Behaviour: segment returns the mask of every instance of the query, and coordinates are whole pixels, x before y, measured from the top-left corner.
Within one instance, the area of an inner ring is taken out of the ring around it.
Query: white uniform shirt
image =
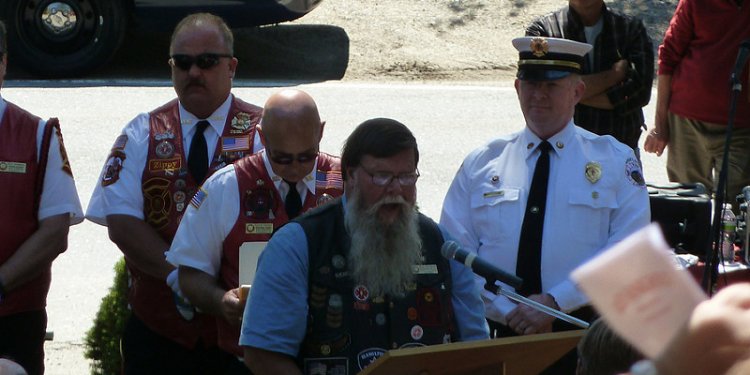
[[[563,130],[548,140],[552,146],[541,260],[542,291],[552,295],[563,311],[570,312],[587,303],[588,299],[574,284],[568,275],[574,268],[648,223],[650,219],[649,201],[639,164],[630,148],[618,142],[610,136],[601,137],[577,127],[571,121]],[[467,155],[445,198],[440,222],[465,248],[510,273],[515,273],[518,247],[527,198],[536,162],[540,153],[536,148],[541,140],[526,127],[522,132],[499,138]],[[489,319],[506,323],[504,316],[517,306],[504,296],[498,296],[483,290],[486,312]],[[597,168],[601,173],[600,179],[586,177],[586,171],[594,175]],[[477,276],[477,281],[483,289],[485,280]]]
[[[40,221],[49,217],[66,213],[70,213],[70,225],[74,225],[83,221],[83,214],[81,204],[78,196],[73,177],[63,171],[63,161],[60,151],[58,135],[53,131],[50,141],[47,164],[38,214],[38,218]],[[40,120],[38,125],[36,145],[37,149],[37,154],[41,156],[41,148],[46,121]],[[7,107],[6,102],[0,96],[0,120],[1,122]],[[0,122],[0,126],[4,125]]]
[[[209,177],[201,188],[206,193],[198,208],[191,204],[186,210],[169,250],[166,254],[167,261],[176,266],[188,266],[202,271],[215,277],[219,275],[224,240],[229,234],[240,214],[239,207],[240,195],[234,165],[228,165]],[[266,169],[276,188],[283,200],[288,190],[287,186],[280,177],[274,174],[265,152],[261,151]],[[315,195],[315,173],[317,166],[317,159],[311,172],[297,184],[300,191],[299,185],[305,190],[300,194],[303,200],[308,190]],[[280,191],[283,186],[284,192]]]
[[[86,212],[86,218],[101,225],[107,225],[106,216],[116,214],[128,215],[144,220],[143,210],[142,175],[147,162],[150,129],[148,113],[142,113],[127,124],[121,133],[128,137],[123,151],[126,156],[119,174],[119,180],[109,186],[101,186],[102,174],[95,188]],[[204,132],[208,149],[209,160],[213,160],[213,154],[220,136],[223,132],[227,117],[232,101],[232,95],[229,95],[223,104],[207,119],[211,125]],[[187,158],[192,138],[196,130],[196,123],[200,120],[179,104],[179,113],[182,130],[183,146]],[[253,152],[263,148],[256,130],[253,146]]]

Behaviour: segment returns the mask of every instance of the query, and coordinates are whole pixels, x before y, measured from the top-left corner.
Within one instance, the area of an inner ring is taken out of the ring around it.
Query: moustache
[[[190,80],[192,81],[187,82],[184,87],[187,89],[187,88],[196,87],[201,87],[201,88],[205,87],[205,82],[202,80]]]
[[[400,196],[386,196],[374,204],[366,211],[370,214],[375,214],[380,208],[386,205],[398,205],[404,211],[410,208],[411,205],[404,198]]]

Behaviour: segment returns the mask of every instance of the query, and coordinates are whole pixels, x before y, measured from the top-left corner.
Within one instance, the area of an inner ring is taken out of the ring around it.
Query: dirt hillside
[[[567,4],[565,0],[369,0],[365,1],[339,0],[324,0],[318,8],[295,23],[302,24],[338,26],[344,30],[349,40],[348,66],[343,80],[448,80],[452,81],[501,80],[512,78],[515,73],[517,55],[510,42],[512,38],[523,35],[525,26],[536,16],[547,13]],[[660,42],[678,0],[622,0],[606,2],[610,7],[641,18],[648,29],[656,48]]]

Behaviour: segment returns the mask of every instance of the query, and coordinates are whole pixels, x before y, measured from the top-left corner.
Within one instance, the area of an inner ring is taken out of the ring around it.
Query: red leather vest
[[[239,287],[239,249],[242,244],[247,242],[268,241],[274,231],[289,221],[284,208],[284,204],[265,167],[262,155],[258,154],[239,160],[235,165],[240,195],[240,213],[234,226],[224,241],[220,273],[222,287],[228,290]],[[332,200],[344,194],[340,168],[340,159],[324,153],[319,153],[317,160],[315,195],[307,193],[302,209],[303,212]],[[244,351],[238,346],[239,336],[239,327],[232,327],[220,317],[217,321],[220,348],[241,357]]]
[[[175,99],[150,113],[150,130],[147,162],[142,175],[142,189],[144,200],[144,220],[155,229],[167,243],[171,243],[187,205],[202,181],[196,182],[188,172],[177,100]],[[166,281],[152,277],[128,264],[131,281],[128,298],[134,312],[150,329],[187,347],[193,348],[200,337],[206,345],[215,343],[215,324],[213,318],[198,313],[190,322],[182,318],[175,306],[172,290],[167,286]],[[261,117],[262,109],[233,97],[222,135],[217,143],[208,172],[208,176],[224,166],[252,153],[255,128]]]
[[[41,159],[37,153],[37,135],[39,118],[8,102],[6,109],[0,124],[0,196],[4,198],[0,210],[0,264],[4,264],[38,228],[38,212],[43,186],[49,147],[52,131],[59,128],[58,120],[53,118],[46,122],[41,148],[42,152]],[[5,295],[0,304],[0,317],[27,311],[42,310],[46,307],[46,299],[52,278],[49,266],[39,276]]]

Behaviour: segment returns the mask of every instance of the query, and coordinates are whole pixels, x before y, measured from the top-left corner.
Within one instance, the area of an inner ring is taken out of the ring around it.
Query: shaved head
[[[291,138],[313,134],[317,137],[321,130],[321,123],[317,107],[312,97],[308,94],[300,90],[288,89],[274,94],[267,100],[264,107],[262,120],[261,124],[264,135],[268,138],[272,138],[274,142],[281,139],[275,138]]]
[[[274,173],[288,181],[297,182],[312,170],[314,163],[301,163],[297,162],[300,155],[317,154],[324,124],[321,120],[314,100],[310,95],[302,91],[294,89],[287,89],[274,94],[267,100],[265,104],[260,128],[264,138],[266,150]],[[279,163],[278,160],[290,158],[294,160],[290,163]]]

